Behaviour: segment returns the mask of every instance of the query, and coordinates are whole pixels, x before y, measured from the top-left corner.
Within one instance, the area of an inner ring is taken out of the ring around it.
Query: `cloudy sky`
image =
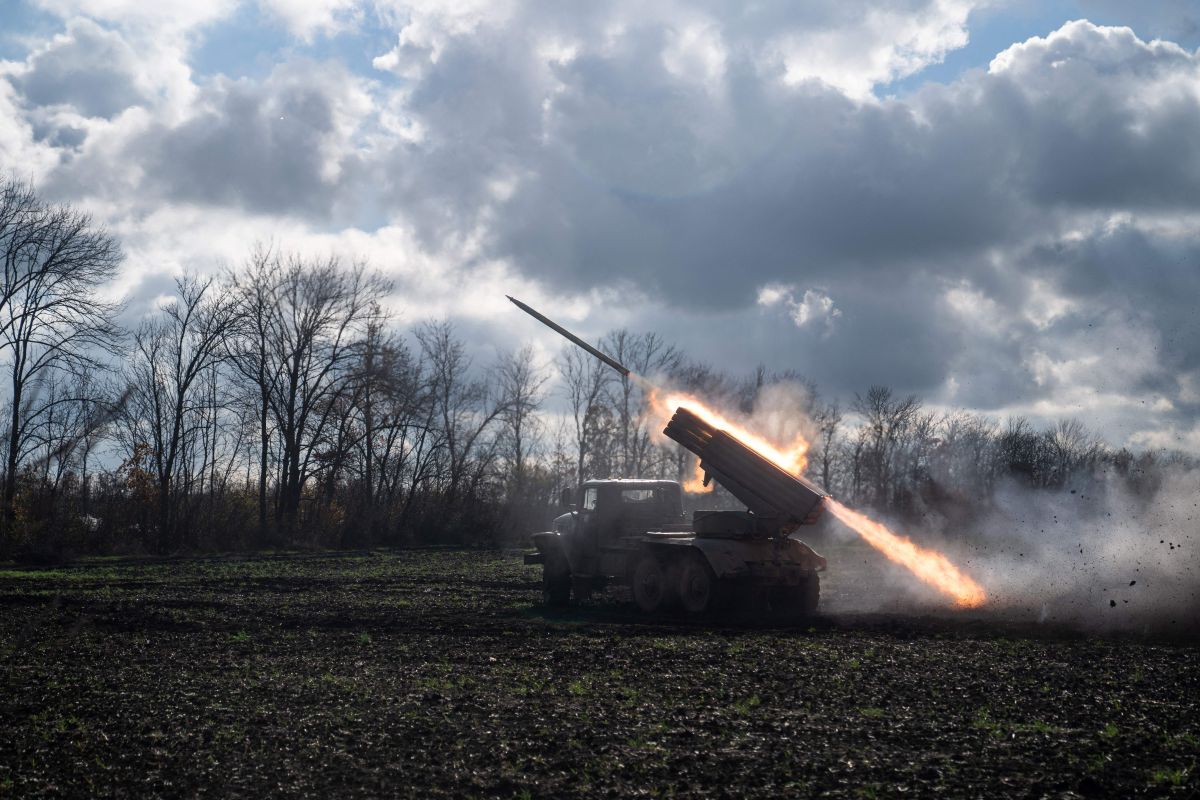
[[[34,180],[48,198],[79,203],[121,238],[128,260],[118,292],[130,298],[130,316],[146,312],[182,270],[210,271],[242,261],[254,241],[273,241],[288,249],[364,257],[396,280],[395,308],[403,321],[449,315],[481,348],[533,342],[548,356],[560,344],[503,300],[513,293],[591,337],[617,326],[661,331],[694,357],[731,370],[795,368],[815,378],[825,395],[846,398],[876,382],[919,394],[933,405],[1045,419],[1076,415],[1117,443],[1200,451],[1200,8],[1195,0],[1129,3],[1118,0],[814,0],[810,2],[523,2],[519,0],[257,0],[0,0],[0,168]]]

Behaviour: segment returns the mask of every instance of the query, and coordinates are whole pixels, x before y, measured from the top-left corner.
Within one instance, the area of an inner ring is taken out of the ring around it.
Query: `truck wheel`
[[[820,582],[819,575],[814,572],[809,575],[803,580],[798,588],[798,610],[803,616],[808,617],[816,615],[818,609],[820,596]]]
[[[548,553],[543,566],[543,605],[552,608],[564,608],[569,604],[571,589],[571,580],[569,570],[561,556],[556,557]]]
[[[791,618],[800,619],[815,616],[819,603],[819,575],[813,573],[802,578],[797,586],[781,587],[774,589],[771,594],[772,609],[776,614],[785,618]]]
[[[579,604],[587,602],[591,599],[593,592],[593,585],[590,578],[577,578],[571,579],[571,595],[575,603]]]
[[[686,612],[692,614],[700,614],[708,610],[715,594],[715,577],[711,569],[702,556],[692,553],[684,557],[678,571],[678,581],[677,590],[681,605]]]
[[[663,569],[657,558],[647,553],[639,559],[633,571],[631,588],[634,599],[640,610],[645,613],[654,613],[662,606],[666,595],[666,581]]]

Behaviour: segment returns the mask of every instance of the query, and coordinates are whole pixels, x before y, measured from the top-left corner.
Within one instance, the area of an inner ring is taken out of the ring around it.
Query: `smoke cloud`
[[[995,607],[1018,613],[1035,613],[1040,621],[1078,624],[1089,628],[1154,629],[1169,632],[1196,629],[1200,602],[1200,471],[1166,471],[1160,485],[1143,494],[1132,490],[1124,478],[1108,473],[1084,486],[1054,493],[1028,491],[1010,483],[1002,487],[995,497],[995,511],[983,520],[976,533],[981,540],[978,573],[993,595]]]
[[[898,533],[942,551],[986,588],[989,602],[975,615],[1021,623],[1035,623],[1096,631],[1186,635],[1200,631],[1200,471],[1168,468],[1157,487],[1134,489],[1125,477],[1107,472],[1081,486],[1054,492],[1027,488],[1011,480],[1004,482],[987,502],[991,509],[972,522],[956,526],[932,509],[918,523],[883,520]],[[870,582],[833,599],[836,611],[914,614],[938,613],[949,608],[947,600],[896,565],[873,563],[882,559],[848,556],[843,564],[831,557],[831,567],[857,583]],[[854,542],[855,534],[832,519],[825,526],[837,544]]]

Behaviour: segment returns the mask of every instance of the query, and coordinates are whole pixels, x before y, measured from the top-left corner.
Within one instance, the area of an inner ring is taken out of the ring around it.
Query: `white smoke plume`
[[[995,510],[974,531],[979,543],[975,571],[991,594],[993,607],[1036,616],[1039,621],[1077,624],[1085,627],[1180,632],[1195,630],[1200,612],[1200,472],[1164,469],[1161,485],[1144,496],[1134,492],[1124,479],[1110,473],[1076,488],[1057,492],[1024,489],[1011,484],[1003,486],[994,497]]]
[[[1200,633],[1200,471],[1165,467],[1159,485],[1151,490],[1132,490],[1124,477],[1109,473],[1060,491],[1027,488],[1009,480],[988,499],[980,500],[991,508],[974,521],[952,526],[935,510],[929,510],[919,522],[899,522],[877,515],[895,531],[923,545],[938,549],[983,585],[989,596],[985,606],[966,615],[1007,622],[1062,626],[1088,631],[1109,631],[1187,636]],[[883,612],[901,614],[937,614],[951,610],[947,600],[903,570],[864,548],[838,546],[829,553],[833,595],[825,607],[834,612]],[[855,534],[832,519],[822,526],[836,546],[855,542]]]

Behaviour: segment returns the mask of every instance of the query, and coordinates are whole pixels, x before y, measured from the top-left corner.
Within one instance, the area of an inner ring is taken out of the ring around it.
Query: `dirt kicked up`
[[[155,564],[98,563],[65,569],[0,572],[0,796],[394,795],[409,796],[775,796],[825,793],[834,796],[1194,796],[1200,785],[1200,650],[1189,639],[1100,638],[1065,630],[954,617],[907,617],[839,611],[839,599],[870,590],[830,575],[827,615],[801,627],[778,627],[734,621],[641,620],[615,597],[557,616],[542,612],[537,569],[500,554],[425,551],[175,561]]]

